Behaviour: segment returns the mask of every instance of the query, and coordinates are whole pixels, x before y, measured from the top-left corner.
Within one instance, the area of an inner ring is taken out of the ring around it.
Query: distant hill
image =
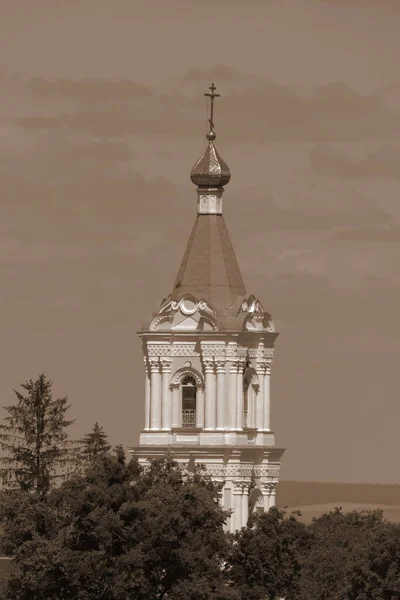
[[[349,484],[310,482],[281,481],[277,489],[277,507],[282,508],[287,507],[287,511],[300,510],[302,514],[301,520],[309,523],[311,519],[340,506],[346,511],[353,510],[363,510],[382,509],[386,518],[393,522],[400,522],[400,485],[358,484]]]
[[[358,484],[351,484],[310,482],[282,481],[277,488],[277,506],[282,507],[286,505],[293,506],[309,505],[342,502],[393,505],[400,505],[400,485]]]

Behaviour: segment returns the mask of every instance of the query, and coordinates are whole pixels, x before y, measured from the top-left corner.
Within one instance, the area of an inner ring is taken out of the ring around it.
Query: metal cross
[[[203,94],[208,97],[209,97],[211,101],[210,112],[209,125],[210,123],[210,132],[212,132],[214,128],[213,116],[214,108],[214,98],[219,97],[220,97],[220,94],[214,93],[216,92],[216,88],[213,82],[211,84],[210,88],[209,86],[210,92]]]

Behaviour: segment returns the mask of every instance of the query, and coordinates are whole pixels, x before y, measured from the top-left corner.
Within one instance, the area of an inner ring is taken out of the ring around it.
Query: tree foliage
[[[1,468],[0,473],[4,484],[9,487],[17,487],[22,490],[34,492],[43,497],[47,494],[51,486],[52,481],[62,476],[66,467],[73,462],[74,456],[72,447],[68,440],[67,429],[74,421],[66,419],[66,414],[70,406],[67,402],[67,397],[52,399],[52,382],[43,373],[34,381],[30,380],[20,385],[26,394],[15,390],[17,401],[16,405],[4,406],[7,415],[4,419],[4,423],[0,425],[0,447],[6,454],[0,457]]]
[[[309,529],[311,540],[310,548],[305,557],[300,582],[299,600],[314,598],[338,600],[378,600],[386,597],[384,592],[386,588],[400,589],[400,526],[384,519],[381,510],[343,512],[338,508],[314,520]]]
[[[303,553],[307,551],[309,546],[309,538],[306,526],[298,521],[294,513],[287,519],[284,511],[272,507],[267,513],[255,514],[251,517],[248,526],[234,535],[230,560],[230,576],[232,583],[239,592],[242,599],[255,600],[274,599],[284,597],[288,600],[296,597],[301,571],[301,562]]]
[[[287,517],[283,511],[273,508],[267,513],[251,515],[247,526],[232,535],[223,530],[228,514],[218,503],[221,490],[199,466],[190,473],[169,457],[143,466],[134,459],[127,461],[121,445],[112,453],[105,433],[98,423],[80,441],[80,457],[85,465],[56,486],[59,467],[73,459],[66,431],[71,422],[66,419],[67,398],[52,400],[51,382],[42,374],[38,379],[21,385],[27,394],[16,392],[18,405],[6,407],[5,424],[0,426],[0,444],[7,452],[1,472],[8,484],[0,495],[1,551],[14,557],[18,569],[5,587],[0,585],[0,600],[276,600],[283,597],[287,600],[375,600],[385,598],[385,589],[400,589],[400,525],[389,523],[379,511],[343,513],[340,509],[327,513],[306,526],[293,514]]]
[[[106,454],[111,451],[111,446],[108,442],[108,437],[103,428],[96,421],[91,431],[83,436],[79,441],[80,447],[80,457],[85,462],[91,462],[95,459],[104,454]]]
[[[22,512],[16,508],[12,518],[8,505],[7,539],[12,540],[14,532],[17,541],[13,549],[21,573],[8,582],[8,600],[92,600],[121,600],[127,598],[154,600],[191,598],[201,600],[234,600],[238,595],[225,583],[223,566],[229,554],[229,542],[222,528],[227,515],[217,503],[219,488],[198,470],[190,475],[183,473],[181,467],[169,459],[154,462],[146,469],[133,460],[127,463],[120,447],[116,456],[104,454],[89,467],[83,475],[75,475],[50,494],[46,503],[37,501],[35,508],[30,504],[26,494],[20,499]],[[37,512],[43,513],[44,526],[40,536],[31,523]]]

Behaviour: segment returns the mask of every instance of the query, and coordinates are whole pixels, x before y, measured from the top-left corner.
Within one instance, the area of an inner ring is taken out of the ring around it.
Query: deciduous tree
[[[30,534],[26,520],[20,526],[15,514],[14,521],[20,542],[15,550],[16,560],[21,573],[8,584],[8,600],[116,600],[131,598],[138,600],[182,600],[189,597],[195,600],[237,600],[237,595],[225,581],[223,567],[229,553],[229,544],[223,529],[226,514],[217,503],[219,488],[198,470],[191,474],[184,473],[179,465],[169,459],[153,462],[146,469],[133,460],[126,462],[123,451],[119,446],[115,455],[103,454],[86,469],[84,474],[76,474],[49,495],[47,503],[52,515],[48,520],[47,535]]]
[[[309,528],[312,543],[304,561],[300,583],[298,598],[304,600],[314,597],[329,600],[376,600],[384,598],[386,588],[399,588],[400,578],[400,528],[398,524],[391,523],[384,519],[382,510],[345,512],[338,508],[315,519]]]
[[[287,518],[285,512],[276,508],[271,508],[269,512],[253,515],[250,519],[247,527],[234,534],[232,549],[229,561],[229,574],[232,584],[238,591],[242,600],[273,600],[284,597],[288,600],[296,597],[300,577],[303,554],[309,549],[309,539],[306,526],[298,521],[294,513]]]

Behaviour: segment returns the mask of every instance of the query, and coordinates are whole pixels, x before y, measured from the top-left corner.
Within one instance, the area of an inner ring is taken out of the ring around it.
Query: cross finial
[[[213,81],[209,87],[210,92],[203,94],[206,96],[210,98],[210,112],[209,125],[210,127],[209,134],[213,134],[212,138],[216,136],[213,131],[214,127],[213,115],[214,109],[214,98],[219,97],[221,95],[216,93],[216,87]]]

